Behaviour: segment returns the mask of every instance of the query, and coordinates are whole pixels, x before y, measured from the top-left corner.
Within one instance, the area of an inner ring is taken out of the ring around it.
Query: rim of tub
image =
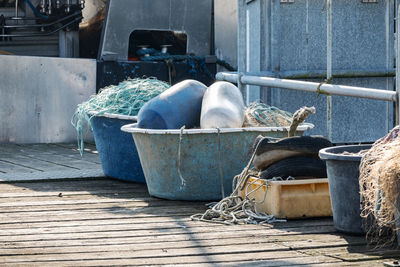
[[[285,131],[289,131],[290,126],[258,127],[231,128],[219,128],[197,129],[198,128],[192,129],[151,129],[137,128],[137,123],[133,123],[122,126],[121,129],[122,131],[130,133],[156,134],[196,134],[213,133],[217,134],[218,133],[224,133],[247,132],[268,132]],[[298,126],[296,131],[304,132],[314,128],[314,124],[310,123],[303,123]]]
[[[108,113],[103,113],[99,114],[99,112],[93,111],[88,111],[87,114],[91,116],[101,117],[112,118],[123,120],[137,121],[137,116],[124,115],[120,114]]]

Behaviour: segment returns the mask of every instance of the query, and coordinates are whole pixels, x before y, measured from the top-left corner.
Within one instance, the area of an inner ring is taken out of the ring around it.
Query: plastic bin
[[[329,184],[329,188],[331,196],[331,201],[333,213],[333,220],[335,228],[343,232],[357,234],[363,234],[361,213],[361,209],[359,183],[359,167],[362,157],[361,155],[355,155],[343,154],[343,152],[357,153],[363,150],[371,148],[371,145],[348,145],[321,149],[319,153],[320,158],[326,161]]]
[[[250,176],[246,183],[240,190],[240,194],[244,199],[246,192],[249,193],[249,199],[253,198],[260,204],[256,204],[256,208],[258,212],[264,212],[273,215],[277,218],[285,218],[290,219],[316,217],[332,216],[332,212],[329,191],[328,178],[304,179],[284,181],[269,181],[263,185],[264,181]],[[255,192],[251,192],[258,188]]]
[[[286,137],[288,132],[288,127],[222,128],[218,134],[218,129],[190,129],[181,131],[177,130],[157,130],[137,128],[135,123],[122,127],[123,131],[132,133],[140,159],[150,195],[157,197],[174,200],[192,200],[205,201],[222,199],[219,165],[222,164],[223,176],[223,187],[226,196],[232,192],[232,178],[241,172],[248,162],[252,153],[252,145],[258,134],[274,137]],[[297,135],[302,135],[304,131],[314,128],[312,124],[304,124],[298,127]],[[185,182],[184,187],[180,177],[178,167]],[[181,147],[179,156],[178,150],[179,146]]]
[[[130,116],[110,114],[105,114],[101,116],[94,116],[91,121],[95,141],[101,162],[104,174],[109,177],[133,182],[145,183],[145,180],[136,148],[130,134],[121,131],[120,128],[124,125],[137,121],[136,116]]]

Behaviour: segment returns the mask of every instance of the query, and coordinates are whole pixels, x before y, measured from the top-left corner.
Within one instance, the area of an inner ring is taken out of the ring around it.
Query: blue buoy
[[[198,127],[200,123],[201,108],[203,96],[207,88],[205,85],[200,82],[193,80],[185,80],[171,87],[145,104],[140,110],[138,114],[138,128],[153,129],[178,129],[185,125],[188,128]]]

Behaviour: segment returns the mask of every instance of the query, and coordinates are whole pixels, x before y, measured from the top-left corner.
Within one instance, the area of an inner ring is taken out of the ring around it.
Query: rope
[[[317,87],[317,96],[318,96],[322,93],[323,93],[320,89],[320,87],[324,84],[331,84],[333,79],[333,77],[332,77],[328,79],[326,79],[320,83],[319,84]],[[324,93],[324,94],[329,95],[328,93]]]
[[[241,173],[233,178],[233,191],[231,195],[222,199],[222,200],[217,203],[211,203],[209,208],[204,214],[195,214],[191,216],[192,220],[231,225],[234,224],[255,224],[272,223],[278,221],[286,221],[284,220],[278,220],[272,215],[257,212],[256,208],[256,204],[262,204],[266,198],[267,190],[266,190],[263,201],[256,203],[254,199],[250,199],[249,195],[260,188],[264,185],[268,186],[268,182],[264,179],[262,184],[257,188],[248,193],[247,192],[249,185],[247,185],[245,197],[244,199],[239,195],[239,191],[246,182],[249,176],[261,179],[254,175],[256,172],[249,170],[254,160],[260,142],[259,141],[248,163]]]
[[[106,113],[133,116],[137,115],[140,109],[144,104],[170,87],[168,84],[154,78],[140,79],[129,79],[124,81],[119,84],[103,88],[97,95],[91,96],[89,100],[78,105],[76,110],[71,119],[71,122],[77,132],[78,146],[81,155],[83,154],[84,144],[84,135],[83,130],[85,121],[88,125],[90,130],[92,130],[91,123],[91,119],[95,116],[100,116]]]
[[[182,126],[180,129],[180,133],[178,147],[178,153],[177,166],[179,177],[181,181],[180,190],[182,191],[186,184],[186,182],[182,175],[181,170],[181,148],[183,137],[183,131],[185,128],[185,126]]]
[[[292,121],[289,128],[288,137],[290,137],[294,136],[294,135],[299,124],[300,124],[305,121],[305,120],[309,115],[314,114],[315,114],[316,110],[315,107],[302,107],[293,114]]]
[[[219,168],[220,180],[221,190],[221,194],[223,198],[225,198],[224,183],[223,167],[222,165],[221,148],[220,142],[221,144],[220,137],[220,128],[217,128],[218,136],[218,152]]]

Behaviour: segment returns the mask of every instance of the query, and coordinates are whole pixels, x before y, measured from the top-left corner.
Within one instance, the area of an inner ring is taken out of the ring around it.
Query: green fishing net
[[[78,105],[76,110],[72,117],[71,122],[77,132],[78,146],[81,155],[83,154],[84,144],[84,123],[86,122],[91,130],[91,119],[95,116],[100,116],[106,113],[121,115],[136,116],[141,108],[144,104],[170,87],[167,83],[158,80],[154,78],[141,79],[137,78],[135,79],[129,79],[122,82],[117,85],[106,87],[100,90],[100,92],[96,95],[91,96],[89,100]]]
[[[273,127],[290,126],[292,120],[293,114],[289,112],[280,109],[276,107],[267,105],[263,103],[254,102],[249,104],[245,111],[245,118],[244,127],[263,127],[261,126]]]

